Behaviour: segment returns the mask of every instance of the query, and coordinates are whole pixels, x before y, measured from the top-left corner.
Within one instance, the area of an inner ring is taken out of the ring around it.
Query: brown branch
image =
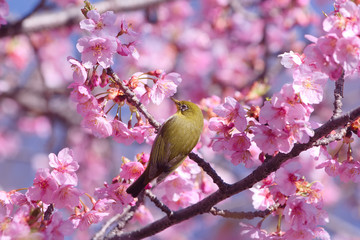
[[[314,143],[314,146],[327,145],[332,142],[337,141],[338,141],[344,138],[349,128],[347,127],[343,127],[339,132],[334,134],[330,134],[329,136],[322,138],[318,140]]]
[[[0,30],[0,38],[4,37],[13,36],[21,34],[28,33],[28,34],[45,30],[51,30],[60,28],[66,26],[71,26],[76,24],[81,21],[84,17],[80,10],[82,6],[77,6],[55,11],[44,11],[44,12],[35,14],[23,20],[22,20],[2,26]],[[170,1],[172,0],[113,0],[109,1],[104,1],[93,4],[99,12],[112,11],[116,12],[125,11],[131,11],[141,9],[148,7],[157,5],[161,3]]]
[[[160,209],[164,212],[166,213],[166,214],[169,218],[172,217],[173,213],[174,212],[170,209],[155,196],[150,190],[146,190],[145,193],[146,196]]]
[[[234,212],[226,210],[221,210],[215,207],[212,207],[209,212],[215,216],[221,216],[225,218],[244,219],[252,219],[257,217],[264,218],[272,212],[274,210],[267,209],[263,211],[245,212]]]
[[[340,78],[335,82],[334,97],[334,105],[333,118],[336,117],[340,116],[342,112],[342,100],[343,96],[344,80],[344,70]]]
[[[225,190],[228,188],[229,184],[225,183],[224,181],[210,165],[210,164],[205,161],[195,153],[191,152],[189,155],[189,158],[196,162],[213,180],[214,183],[218,186],[220,190]]]
[[[153,116],[149,113],[145,107],[139,100],[136,96],[123,82],[111,68],[107,68],[107,74],[113,78],[119,85],[120,88],[125,94],[129,103],[137,108],[146,118],[153,127],[157,130],[160,128],[161,124],[155,120]]]
[[[250,188],[255,184],[265,178],[271,173],[280,168],[281,164],[292,158],[296,157],[302,152],[314,146],[315,142],[322,137],[326,136],[333,130],[353,121],[360,116],[360,106],[350,112],[339,117],[336,117],[330,120],[316,130],[314,136],[310,138],[309,142],[303,144],[297,143],[290,152],[286,154],[282,153],[277,154],[277,155],[265,162],[245,178],[229,186],[225,191],[221,191],[220,189],[197,203],[186,208],[174,212],[172,217],[170,218],[166,216],[138,230],[126,233],[109,238],[110,239],[139,239],[154,235],[154,234],[158,233],[171,226],[193,217],[197,215],[209,212],[214,205],[233,195],[237,194],[245,190]]]

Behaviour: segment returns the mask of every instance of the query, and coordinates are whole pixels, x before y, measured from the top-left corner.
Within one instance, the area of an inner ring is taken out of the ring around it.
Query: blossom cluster
[[[323,185],[319,182],[308,183],[301,175],[301,165],[298,159],[292,159],[274,173],[254,186],[251,190],[253,193],[253,205],[255,209],[264,210],[270,208],[278,208],[273,212],[273,216],[277,216],[284,221],[279,222],[278,231],[273,233],[265,234],[269,236],[280,236],[284,239],[312,239],[317,238],[326,239],[330,239],[329,235],[320,225],[326,224],[329,220],[326,212],[323,208],[324,204],[322,194]],[[242,234],[245,236],[249,233],[243,229]],[[256,231],[261,232],[258,228]]]
[[[0,214],[1,236],[10,239],[30,238],[39,239],[61,239],[70,234],[77,228],[81,228],[97,221],[89,222],[85,216],[91,212],[96,212],[99,217],[98,221],[109,214],[103,212],[105,203],[95,203],[91,210],[84,205],[80,206],[80,197],[84,193],[77,188],[78,180],[76,173],[79,167],[72,150],[65,148],[58,153],[57,157],[54,153],[49,154],[49,164],[53,169],[41,168],[37,170],[32,186],[28,188],[25,194],[20,193],[21,189],[8,192],[0,191]],[[74,213],[66,219],[64,219],[60,209],[68,209]],[[98,206],[103,205],[101,209]]]
[[[154,132],[153,128],[146,122],[145,123],[138,111],[132,104],[127,101],[126,96],[118,83],[112,77],[108,75],[106,69],[113,65],[115,57],[120,56],[131,56],[138,60],[139,54],[135,47],[135,39],[126,44],[126,39],[134,39],[137,35],[126,22],[124,19],[119,22],[116,15],[111,11],[100,14],[89,5],[83,9],[86,19],[80,22],[80,28],[86,31],[89,34],[79,39],[76,46],[81,55],[81,62],[69,56],[68,60],[74,70],[73,75],[74,82],[68,86],[74,90],[71,93],[71,99],[77,103],[77,112],[83,117],[82,126],[92,131],[93,135],[102,138],[112,136],[115,141],[128,145],[135,141],[141,143]],[[158,105],[167,97],[174,95],[178,86],[182,80],[179,74],[173,72],[168,74],[164,71],[159,69],[145,73],[139,72],[134,74],[127,80],[122,80],[124,85],[134,92],[137,97],[145,106],[151,102]],[[130,112],[130,119],[125,123],[121,115],[122,107],[127,105]],[[112,109],[116,109],[113,118],[110,114]],[[135,115],[137,123],[133,124],[133,115]]]

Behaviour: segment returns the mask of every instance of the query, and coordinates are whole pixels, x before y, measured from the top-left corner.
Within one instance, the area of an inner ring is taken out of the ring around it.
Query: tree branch
[[[163,203],[149,190],[145,190],[145,195],[160,209],[164,212],[166,213],[166,214],[169,218],[172,217],[173,213],[174,212],[170,209]]]
[[[269,209],[267,209],[263,211],[245,212],[234,212],[226,210],[221,210],[215,207],[212,207],[209,212],[215,216],[221,216],[225,218],[244,219],[252,219],[258,217],[263,218],[270,214],[273,211]]]
[[[228,188],[229,184],[225,183],[223,180],[210,165],[210,164],[205,161],[195,153],[191,152],[189,155],[189,158],[196,162],[213,180],[214,183],[218,186],[220,190],[225,190]]]
[[[53,29],[57,29],[66,26],[70,26],[76,24],[85,18],[80,10],[82,6],[76,6],[56,11],[45,11],[20,20],[13,23],[10,23],[0,28],[0,38],[17,35],[21,34],[28,33],[28,34],[45,30]],[[113,0],[109,1],[104,1],[93,4],[99,12],[112,11],[116,12],[125,11],[131,11],[141,9],[148,7],[157,5],[164,2],[168,2],[173,0]]]
[[[141,239],[156,234],[173,225],[193,217],[197,215],[209,212],[214,205],[231,196],[250,188],[255,184],[265,178],[271,173],[280,168],[281,164],[292,158],[296,157],[302,152],[314,146],[317,140],[329,134],[333,130],[353,121],[360,116],[360,106],[350,112],[341,116],[333,118],[320,127],[315,130],[314,136],[310,138],[309,142],[303,144],[297,143],[289,153],[280,153],[265,162],[245,178],[229,186],[225,191],[221,191],[220,189],[197,203],[186,208],[174,212],[172,218],[164,217],[146,226],[141,229],[110,238],[108,239]]]
[[[334,103],[333,118],[336,117],[340,116],[342,112],[342,101],[341,101],[343,97],[344,79],[344,70],[340,78],[335,82],[334,97]]]
[[[153,127],[157,130],[160,128],[161,124],[155,120],[151,114],[149,113],[145,107],[139,100],[136,96],[123,82],[111,68],[107,68],[107,74],[110,76],[118,83],[120,88],[125,94],[129,103],[137,108],[146,118]]]

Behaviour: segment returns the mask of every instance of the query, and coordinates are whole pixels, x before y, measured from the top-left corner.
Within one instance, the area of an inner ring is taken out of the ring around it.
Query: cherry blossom
[[[115,23],[116,21],[116,16],[112,11],[108,11],[101,14],[100,14],[95,10],[91,10],[87,12],[87,19],[81,21],[80,24],[80,28],[88,31],[96,36],[104,36],[108,35],[112,36],[116,36],[120,30]]]
[[[113,55],[116,51],[117,45],[115,38],[111,37],[84,37],[79,39],[76,46],[78,50],[81,54],[81,58],[84,68],[91,68],[98,63],[98,64],[104,68],[110,67],[113,63]]]
[[[79,167],[78,163],[74,160],[73,153],[69,148],[64,148],[59,152],[57,157],[54,153],[49,154],[49,160],[50,158],[49,165],[53,168],[55,168],[51,171],[51,175],[57,180],[58,184],[62,185],[63,184],[68,184],[76,186],[78,181],[77,176],[75,172],[79,169]]]
[[[40,200],[44,202],[45,203],[49,204],[54,200],[53,197],[54,192],[58,189],[58,185],[56,180],[55,179],[50,173],[49,169],[38,169],[35,176],[33,186],[30,187],[27,192],[26,195],[30,200],[35,201]]]
[[[161,71],[160,72],[157,77],[154,81],[154,85],[150,93],[150,97],[153,103],[157,104],[158,105],[163,101],[165,97],[169,97],[173,95],[176,91],[177,87],[181,82],[182,80],[179,74],[177,73],[172,73],[166,74],[165,72]]]
[[[247,123],[245,116],[245,112],[240,103],[235,100],[234,98],[228,97],[227,97],[224,104],[220,105],[214,109],[214,112],[220,116],[228,120],[228,122],[234,121],[234,124],[237,129],[237,130],[241,132],[245,130]]]

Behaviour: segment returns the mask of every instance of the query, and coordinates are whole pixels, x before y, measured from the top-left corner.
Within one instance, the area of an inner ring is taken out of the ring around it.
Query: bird
[[[161,126],[155,139],[152,147],[148,164],[145,170],[140,177],[127,188],[126,192],[136,198],[149,183],[157,177],[156,183],[159,184],[180,165],[196,145],[199,140],[204,125],[203,115],[201,109],[195,104],[189,101],[182,101],[171,98],[177,108],[177,112],[166,120]]]

